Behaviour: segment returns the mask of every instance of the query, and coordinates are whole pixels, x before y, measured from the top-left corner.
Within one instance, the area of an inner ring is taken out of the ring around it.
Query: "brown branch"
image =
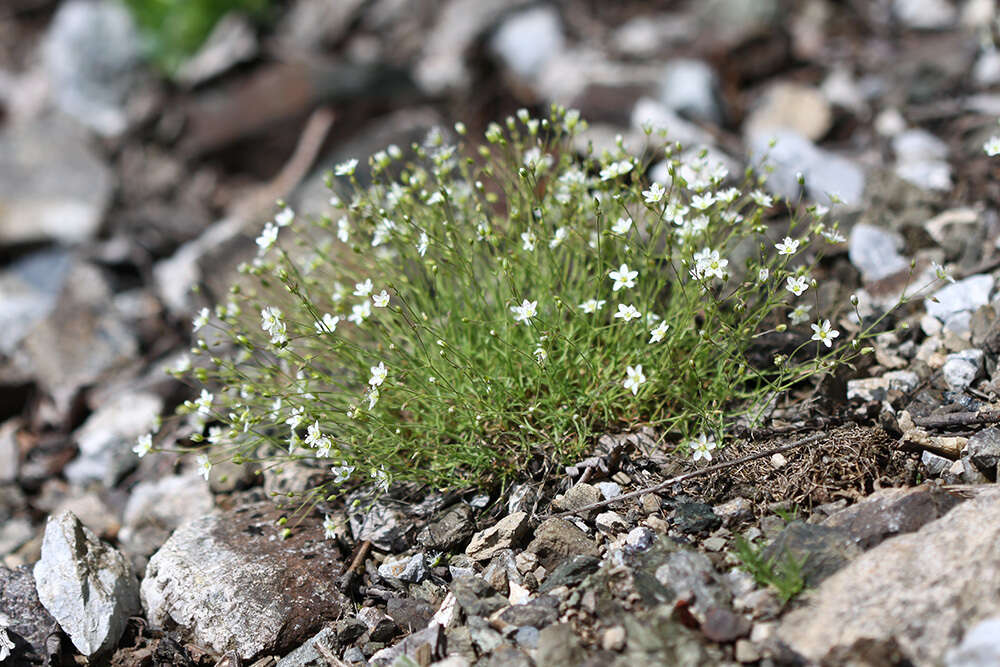
[[[944,429],[964,427],[973,425],[992,424],[1000,422],[1000,410],[983,410],[975,412],[957,412],[940,415],[913,418],[913,424],[919,427]]]
[[[617,502],[639,497],[648,493],[656,493],[685,480],[739,465],[751,461],[770,456],[816,442],[826,435],[822,433],[816,433],[782,446],[713,465],[698,470],[673,477],[657,484],[609,499],[597,502],[574,509],[544,517],[563,517],[606,507]]]

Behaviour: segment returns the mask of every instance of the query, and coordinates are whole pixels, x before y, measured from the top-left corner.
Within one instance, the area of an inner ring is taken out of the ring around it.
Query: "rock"
[[[417,542],[430,551],[454,552],[463,548],[469,541],[475,532],[473,520],[474,512],[471,507],[464,503],[459,503],[447,509],[436,519],[422,529],[416,538]]]
[[[27,565],[9,569],[0,565],[0,609],[9,619],[6,631],[8,636],[15,646],[12,650],[13,664],[40,663],[47,657],[46,640],[49,635],[59,633],[59,626],[39,600],[33,575],[31,569]]]
[[[120,538],[121,520],[120,514],[109,506],[108,502],[96,491],[90,491],[83,493],[76,493],[71,489],[69,495],[58,503],[49,513],[57,515],[67,511],[71,512],[79,519],[81,523],[103,539],[109,539]]]
[[[206,482],[199,473],[193,471],[184,475],[171,476],[140,482],[132,490],[123,514],[123,527],[119,536],[122,547],[128,553],[144,557],[151,556],[167,539],[172,531],[185,522],[209,513],[215,506]]]
[[[336,654],[337,646],[337,635],[331,627],[326,626],[302,645],[277,662],[276,667],[324,667],[329,664],[325,655]]]
[[[558,564],[549,574],[538,590],[543,594],[562,586],[573,587],[580,584],[586,577],[598,570],[601,562],[599,558],[589,555],[577,555]]]
[[[921,454],[921,462],[931,477],[938,477],[953,464],[951,460],[942,456],[933,453],[929,451],[923,451]]]
[[[939,30],[949,28],[956,22],[957,12],[953,4],[947,0],[893,0],[892,11],[895,17],[906,27],[923,30]]]
[[[620,485],[617,482],[610,481],[606,482],[600,482],[595,485],[600,492],[603,499],[606,500],[610,500],[616,498],[621,495],[622,490]]]
[[[1000,617],[995,616],[979,622],[970,629],[963,638],[960,645],[946,653],[944,663],[945,667],[989,667],[1000,663]]]
[[[937,318],[943,322],[953,315],[963,311],[973,312],[980,307],[988,304],[994,285],[994,279],[991,275],[977,274],[948,285],[939,290],[933,296],[935,300],[925,299],[924,304],[927,313]]]
[[[188,86],[193,86],[213,78],[229,70],[238,64],[252,59],[258,54],[258,44],[254,28],[246,16],[237,12],[229,12],[217,21],[211,32],[194,55],[183,63],[176,72],[175,79]]]
[[[378,569],[379,575],[385,578],[397,579],[404,582],[411,583],[418,583],[426,578],[428,570],[424,554],[419,553],[411,556],[387,561],[380,565]]]
[[[63,118],[44,117],[25,124],[6,127],[0,134],[0,242],[5,244],[52,240],[66,244],[76,244],[94,237],[99,229],[112,196],[113,182],[109,169],[90,147],[82,131]],[[54,276],[43,276],[43,282],[36,289],[46,292],[59,281],[57,272]],[[40,257],[53,257],[51,252]]]
[[[565,45],[565,39],[559,13],[554,7],[547,5],[539,5],[514,14],[502,22],[490,41],[491,49],[505,66],[524,79],[530,80],[536,77],[547,61],[562,51]]]
[[[468,617],[467,624],[471,642],[478,650],[480,654],[489,654],[503,645],[503,636],[496,630],[492,627],[486,619],[478,617]]]
[[[951,166],[946,160],[921,159],[898,161],[895,168],[895,173],[899,178],[925,190],[948,191],[953,187]]]
[[[125,630],[127,618],[140,612],[138,582],[127,559],[115,549],[103,543],[69,511],[50,518],[46,525],[40,560],[35,564],[33,572],[39,600],[70,638],[76,648],[85,656],[94,656],[114,649]]]
[[[647,566],[639,569],[648,571],[652,565],[655,580],[667,590],[673,593],[673,599],[667,599],[670,604],[680,599],[694,599],[690,609],[698,616],[703,619],[712,607],[727,607],[731,597],[727,587],[716,572],[711,560],[705,554],[687,549],[681,549],[665,555],[649,553],[644,560]],[[665,544],[661,539],[660,548]]]
[[[898,162],[904,162],[924,160],[944,160],[948,155],[948,145],[929,132],[921,129],[909,129],[893,137],[892,146]]]
[[[591,538],[573,523],[559,518],[550,518],[539,525],[534,534],[534,538],[528,545],[525,550],[538,556],[541,566],[550,571],[554,570],[565,558],[578,555],[600,556],[600,552]]]
[[[741,497],[737,497],[713,507],[713,512],[722,522],[723,526],[730,527],[753,517],[753,503],[748,499]]]
[[[790,523],[774,541],[765,548],[762,555],[765,560],[771,560],[776,563],[789,558],[801,563],[801,573],[806,587],[814,587],[849,563],[861,553],[861,548],[857,546],[846,530],[794,521]]]
[[[702,633],[711,641],[719,643],[729,643],[749,634],[751,627],[750,622],[744,617],[724,608],[712,607],[707,613],[701,628]]]
[[[466,555],[478,561],[488,560],[504,549],[508,549],[519,546],[527,536],[530,528],[526,512],[516,512],[505,517],[493,526],[474,535],[465,550]]]
[[[994,48],[989,48],[982,52],[974,64],[972,73],[974,81],[979,88],[987,88],[997,85],[1000,81],[1000,53]]]
[[[94,2],[73,0],[60,5],[52,20],[43,45],[43,59],[56,105],[63,111],[102,135],[113,136],[121,134],[126,128],[127,121],[125,103],[135,77],[135,68],[143,51],[140,37],[127,9],[118,3],[106,1]],[[62,147],[57,141],[54,146]]]
[[[507,508],[508,514],[514,514],[518,512],[522,512],[530,514],[536,501],[537,495],[531,485],[527,484],[521,484],[512,486],[507,501]]]
[[[979,621],[1000,614],[1000,598],[983,592],[1000,590],[1000,554],[995,547],[1000,539],[1000,489],[985,487],[978,494],[916,532],[895,537],[866,552],[828,579],[815,591],[807,593],[806,605],[785,616],[776,632],[782,641],[812,663],[864,639],[879,642],[895,638],[905,659],[914,664],[940,664],[967,628]]]
[[[903,246],[903,239],[897,234],[872,225],[860,223],[851,228],[848,245],[848,255],[853,266],[860,271],[864,282],[871,282],[880,280],[909,268],[909,261],[898,252]]]
[[[683,501],[679,498],[675,505],[673,520],[675,527],[681,532],[687,534],[693,534],[706,532],[716,529],[721,523],[721,519],[713,512],[712,507],[704,503],[696,502],[689,499]]]
[[[411,659],[408,664],[427,664],[444,656],[445,636],[441,626],[432,624],[426,628],[410,635],[394,646],[383,649],[373,654],[369,663],[380,667],[396,664],[404,656]]]
[[[628,529],[628,525],[623,517],[615,512],[604,512],[597,515],[595,519],[595,524],[598,530],[607,534],[612,535],[624,532]]]
[[[30,521],[20,518],[13,518],[5,521],[0,527],[0,557],[13,553],[19,548],[30,541],[35,535],[35,531]]]
[[[541,630],[535,655],[535,662],[538,667],[563,667],[569,665],[579,665],[583,663],[586,654],[579,638],[569,623],[552,624]]]
[[[631,114],[630,123],[633,128],[640,129],[648,125],[657,131],[664,130],[669,140],[673,142],[678,142],[686,147],[700,148],[714,143],[713,137],[709,133],[693,123],[682,118],[675,112],[656,100],[647,97],[643,97],[636,101]]]
[[[5,333],[0,342],[0,354],[11,355],[34,326],[45,319],[53,310],[62,291],[71,265],[71,258],[68,250],[52,249],[29,254],[7,266],[0,274],[0,325]],[[6,195],[0,192],[0,228],[3,224]],[[4,139],[0,139],[0,173],[4,171],[2,145]],[[0,191],[4,187],[0,178]]]
[[[412,523],[405,513],[385,499],[379,499],[362,516],[362,522],[357,520],[357,515],[351,515],[351,527],[356,539],[360,541],[371,541],[373,546],[382,551],[397,553],[406,549],[411,535]]]
[[[260,465],[254,462],[238,463],[227,460],[213,463],[208,482],[209,488],[213,493],[222,494],[249,488],[255,485],[260,478]]]
[[[968,439],[967,451],[970,462],[992,481],[996,481],[997,472],[1000,461],[1000,428],[990,427],[981,430]]]
[[[478,576],[456,577],[451,583],[450,589],[454,595],[458,605],[464,610],[467,616],[475,616],[486,617],[498,610],[507,606],[507,600],[498,594],[485,580]]]
[[[705,61],[690,59],[676,59],[668,62],[664,68],[659,89],[659,99],[665,107],[681,115],[721,125],[724,120],[724,114],[721,104],[718,78],[713,68]]]
[[[624,649],[626,642],[626,636],[624,627],[617,625],[605,630],[601,637],[601,647],[605,650],[619,652]]]
[[[959,496],[933,487],[922,486],[910,488],[889,488],[879,490],[852,506],[835,513],[823,521],[822,525],[845,530],[860,548],[867,550],[896,535],[914,532],[930,522],[938,519],[962,501]]]
[[[652,667],[656,665],[675,665],[679,667],[697,667],[702,665],[719,664],[724,662],[718,651],[704,645],[704,641],[699,634],[685,627],[672,618],[672,605],[660,605],[650,611],[627,615],[623,618],[627,643],[626,650],[611,663],[615,667]]]
[[[749,135],[747,142],[751,154],[758,161],[766,155],[766,164],[774,166],[774,170],[769,176],[766,186],[771,192],[793,200],[798,196],[800,188],[798,181],[799,173],[804,178],[807,196],[826,206],[832,203],[831,194],[850,205],[857,205],[861,202],[865,186],[865,175],[861,168],[852,161],[817,147],[807,139],[788,129],[770,130]],[[775,140],[775,146],[770,146],[771,140]]]
[[[155,420],[163,410],[163,399],[152,393],[124,392],[94,412],[74,434],[80,455],[65,467],[64,474],[68,480],[81,486],[90,481],[99,480],[108,488],[115,486],[138,462],[138,458],[132,450],[139,436],[149,432]]]
[[[429,603],[415,598],[401,597],[395,597],[388,600],[386,606],[386,613],[399,628],[406,632],[413,632],[426,627],[431,621],[435,613],[435,609]]]
[[[968,388],[982,373],[984,369],[984,353],[977,349],[968,349],[963,351],[947,355],[945,363],[941,370],[945,382],[951,390],[961,392]]]
[[[770,87],[761,100],[758,106],[748,116],[744,125],[744,135],[751,136],[782,129],[790,130],[810,141],[818,141],[829,131],[833,121],[833,114],[829,103],[823,93],[813,87],[789,82],[780,82]]]
[[[375,607],[363,607],[358,612],[358,620],[362,621],[366,627],[370,637],[371,641],[386,643],[392,640],[399,632],[399,628],[391,618],[385,613]]]
[[[899,391],[906,393],[913,391],[919,384],[920,380],[916,372],[905,371],[891,371],[877,378],[866,378],[847,381],[847,400],[859,399],[866,402],[880,402],[886,399],[889,391]]]
[[[318,52],[342,39],[349,31],[353,20],[366,0],[344,0],[333,4],[322,0],[296,0],[282,17],[277,28],[276,38],[281,44],[283,49],[305,53]]]
[[[579,483],[570,488],[565,494],[559,495],[554,499],[552,506],[556,512],[576,511],[583,507],[601,501],[601,496],[600,491],[595,486],[585,483]],[[593,509],[588,515],[593,515]]]
[[[298,518],[288,538],[281,539],[277,520],[285,514],[266,501],[227,512],[215,512],[182,524],[150,560],[140,592],[149,623],[156,627],[177,626],[181,634],[217,652],[234,651],[246,661],[265,652],[279,653],[300,645],[343,612],[346,602],[329,572],[340,572],[345,565],[338,559],[336,548],[323,538],[321,518],[314,514]]]

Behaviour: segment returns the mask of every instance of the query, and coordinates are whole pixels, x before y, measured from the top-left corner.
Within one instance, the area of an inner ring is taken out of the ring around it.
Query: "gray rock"
[[[720,98],[718,78],[713,68],[705,61],[690,59],[676,59],[668,62],[664,69],[659,89],[659,99],[665,107],[681,115],[709,121],[719,125],[725,120]]]
[[[553,502],[553,509],[558,512],[571,511],[576,511],[583,507],[597,502],[601,500],[601,495],[599,490],[595,486],[585,483],[578,483],[572,487],[564,494],[556,496]]]
[[[375,607],[364,607],[358,611],[358,620],[362,621],[365,625],[369,634],[371,641],[386,643],[392,640],[399,632],[399,628],[393,620],[387,614]]]
[[[844,567],[861,553],[861,548],[857,546],[851,536],[846,530],[794,521],[790,523],[775,540],[764,549],[763,558],[778,563],[789,558],[801,563],[801,572],[806,586],[813,587]]]
[[[924,466],[930,476],[935,477],[939,476],[947,470],[953,462],[949,459],[926,450],[921,453],[921,462]]]
[[[572,625],[568,623],[559,623],[547,627],[541,630],[535,655],[535,662],[538,667],[562,667],[568,665],[579,665],[583,663],[585,654],[580,638],[574,631]]]
[[[712,135],[695,124],[682,118],[675,112],[656,100],[644,96],[636,102],[631,114],[630,121],[633,128],[640,129],[647,125],[657,130],[665,130],[669,141],[678,142],[684,146],[699,149],[704,146],[712,145],[714,141]]]
[[[0,133],[0,242],[7,243],[53,240],[67,244],[79,243],[91,238],[97,233],[109,204],[113,185],[111,173],[105,164],[91,149],[82,131],[62,117],[44,117],[29,123],[8,127]],[[39,287],[42,291],[51,292],[51,286],[58,281],[58,273],[44,281]]]
[[[357,521],[357,515],[351,515],[351,527],[356,539],[360,541],[370,541],[379,550],[391,552],[399,552],[406,549],[412,532],[412,524],[403,512],[389,501],[380,498],[362,517],[361,522]]]
[[[326,655],[335,655],[337,648],[337,636],[333,629],[328,625],[302,645],[277,662],[276,667],[325,667],[329,664]],[[322,648],[316,646],[321,644]]]
[[[737,497],[713,507],[713,513],[721,519],[723,525],[727,527],[732,526],[748,519],[752,518],[754,505],[751,501],[743,497]]]
[[[865,175],[861,168],[850,160],[817,147],[807,139],[792,131],[780,129],[757,132],[749,136],[747,141],[751,154],[757,163],[766,155],[766,163],[774,168],[765,186],[773,193],[792,199],[798,196],[801,187],[798,182],[799,173],[804,177],[807,196],[822,204],[832,204],[831,195],[835,195],[848,204],[856,206],[861,202],[865,186]],[[775,140],[775,146],[770,146],[771,140]]]
[[[71,259],[67,250],[53,249],[30,254],[10,264],[0,275],[0,294],[4,295],[0,303],[0,327],[5,333],[0,342],[0,354],[10,355],[35,325],[43,320],[52,312],[63,289],[71,264]],[[3,226],[4,206],[0,203],[0,226]],[[0,173],[4,158],[0,146]],[[0,202],[6,197],[0,192]]]
[[[14,552],[20,547],[30,541],[35,535],[35,531],[30,521],[22,518],[14,518],[4,521],[0,527],[0,557]]]
[[[628,529],[628,525],[623,517],[615,512],[602,512],[595,517],[595,527],[602,532],[612,535],[624,532]]]
[[[704,503],[679,498],[675,504],[672,520],[676,528],[683,533],[692,534],[705,532],[713,530],[721,524],[721,520],[714,512],[711,506]]]
[[[897,176],[917,187],[926,190],[948,191],[953,187],[951,165],[945,160],[918,159],[909,161],[901,161],[897,163],[894,171]]]
[[[137,393],[127,392],[118,396],[92,414],[74,434],[79,451],[78,457],[64,468],[64,473],[68,480],[80,485],[96,480],[102,481],[106,487],[112,487],[138,463],[138,458],[132,450],[139,436],[149,432],[155,420],[163,410],[163,399],[153,393]]]
[[[617,482],[609,481],[604,482],[600,482],[595,485],[601,493],[604,500],[610,500],[616,498],[621,495],[622,491],[621,487]]]
[[[746,618],[725,608],[714,607],[708,610],[705,620],[701,628],[702,632],[709,640],[719,643],[729,643],[750,633],[751,625]]]
[[[25,565],[13,569],[9,569],[0,565],[0,610],[10,619],[5,632],[15,645],[12,651],[13,664],[40,663],[47,655],[46,640],[49,635],[60,632],[56,622],[39,601],[34,579],[30,567]]]
[[[674,600],[684,598],[689,599],[693,597],[694,601],[690,608],[700,617],[704,618],[710,608],[717,607],[728,607],[731,596],[724,582],[716,572],[711,560],[703,553],[687,549],[678,549],[664,556],[657,556],[646,559],[651,565],[659,561],[663,562],[653,570],[654,577],[664,588],[673,593]]]
[[[0,424],[0,484],[7,484],[17,480],[20,468],[21,456],[20,445],[16,434],[24,427],[24,422],[17,417]]]
[[[34,566],[33,573],[40,602],[51,613],[79,651],[86,656],[94,656],[114,649],[125,629],[127,618],[140,612],[138,582],[127,559],[115,549],[103,543],[69,511],[48,519],[41,551],[41,558]]]
[[[557,598],[547,595],[543,595],[524,604],[510,606],[499,614],[500,620],[515,627],[533,627],[541,629],[555,622],[559,617],[559,610],[560,604]]]
[[[524,550],[537,555],[541,565],[550,571],[554,569],[567,558],[578,555],[600,556],[600,551],[592,539],[578,527],[571,522],[558,518],[550,518],[539,525],[534,534],[534,538]]]
[[[860,271],[865,282],[877,281],[909,268],[909,261],[898,252],[903,246],[903,239],[897,234],[873,225],[859,223],[852,228],[849,235],[848,250],[849,258],[853,266]]]
[[[254,486],[260,478],[260,465],[254,462],[236,463],[229,461],[220,461],[213,464],[209,477],[208,483],[211,491],[218,494],[227,493],[248,488]]]
[[[126,98],[133,82],[142,47],[139,35],[128,11],[123,5],[110,1],[91,2],[73,0],[61,4],[53,19],[44,41],[43,58],[55,101],[59,108],[102,135],[109,136],[118,135],[125,130],[127,122],[125,107]]]
[[[512,487],[507,502],[507,508],[508,514],[514,514],[520,512],[531,514],[538,495],[530,484],[520,484]]]
[[[333,544],[324,539],[320,516],[312,514],[297,519],[289,537],[281,540],[278,519],[287,514],[266,502],[223,513],[212,513],[181,525],[150,560],[141,588],[142,604],[153,627],[176,626],[182,635],[219,653],[233,650],[245,661],[264,653],[279,653],[298,646],[343,612],[346,602],[329,573],[341,571],[344,567]]]
[[[914,532],[930,522],[938,519],[962,501],[959,496],[934,487],[922,486],[910,488],[888,488],[877,491],[856,504],[833,514],[823,521],[822,525],[845,530],[859,547],[867,550],[896,535]]]
[[[989,427],[978,432],[968,439],[967,452],[970,462],[991,481],[996,481],[997,469],[1000,462],[1000,428],[994,427]]]
[[[423,600],[406,597],[395,597],[389,599],[386,604],[386,613],[401,630],[408,633],[424,628],[430,623],[435,613],[435,608]]]
[[[539,593],[546,593],[562,586],[567,586],[571,587],[579,585],[587,576],[598,570],[601,562],[599,558],[588,555],[577,555],[563,561],[552,570],[539,588]]]
[[[490,41],[491,48],[505,66],[524,79],[533,79],[550,59],[562,51],[565,45],[565,39],[559,14],[553,6],[541,5],[513,14],[502,23]]]
[[[455,578],[451,583],[450,589],[459,604],[468,616],[475,616],[486,617],[498,610],[509,605],[507,600],[501,596],[483,579],[477,576]]]
[[[411,664],[414,658],[421,656],[421,660],[435,660],[444,656],[444,649],[445,635],[440,625],[433,623],[426,628],[410,635],[394,646],[380,650],[371,656],[370,664],[381,667],[391,665],[404,656],[410,659]]]
[[[977,59],[973,67],[973,79],[978,87],[983,88],[987,88],[1000,83],[1000,52],[993,48],[989,48],[981,53]]]
[[[954,5],[947,0],[893,0],[892,9],[894,15],[905,27],[924,30],[937,30],[949,28],[955,23],[957,16],[957,11]]]
[[[935,300],[925,299],[924,304],[927,313],[937,318],[943,322],[953,315],[962,311],[972,312],[990,302],[990,298],[995,282],[991,275],[977,274],[948,285],[937,291],[933,296]]]
[[[960,645],[946,653],[944,663],[946,667],[989,667],[1000,664],[1000,617],[995,616],[976,623],[964,636]]]
[[[830,104],[822,92],[810,86],[787,82],[781,82],[770,87],[756,108],[750,113],[745,122],[744,133],[749,136],[785,129],[790,130],[811,141],[818,141],[829,131],[833,121],[833,114]]]
[[[955,646],[965,631],[980,620],[1000,615],[1000,597],[983,593],[1000,589],[1000,552],[995,548],[1000,538],[1000,489],[990,486],[915,533],[900,535],[869,550],[822,583],[818,590],[808,593],[805,606],[786,615],[776,632],[781,640],[812,663],[863,640],[881,642],[896,639],[904,658],[914,664],[941,664],[947,651]]]
[[[388,560],[379,566],[378,571],[380,576],[387,578],[395,579],[409,583],[418,583],[426,578],[428,570],[424,554],[419,552],[418,554],[393,560]]]
[[[652,667],[656,665],[674,665],[680,667],[698,667],[705,665],[723,663],[722,656],[711,647],[706,646],[700,634],[688,629],[672,618],[672,605],[660,605],[650,611],[627,615],[623,618],[627,644],[624,653],[616,657],[610,664],[616,667]]]
[[[481,575],[490,585],[502,595],[508,595],[510,591],[509,584],[513,582],[519,585],[523,585],[523,579],[519,570],[512,550],[508,549],[497,553],[483,571]]]
[[[519,546],[527,536],[530,529],[527,514],[523,512],[516,512],[505,517],[493,526],[474,535],[465,551],[466,555],[478,561],[489,560],[501,550]]]
[[[947,355],[945,363],[942,368],[942,374],[945,382],[952,391],[965,391],[974,381],[980,377],[984,369],[984,353],[977,349],[968,349],[963,351]]]
[[[474,513],[471,507],[464,503],[459,503],[446,510],[441,516],[424,527],[417,536],[416,541],[427,549],[433,551],[451,552],[463,548],[472,537],[475,532],[475,527],[473,521]]]
[[[347,34],[359,9],[365,4],[365,0],[344,0],[334,3],[323,0],[297,0],[284,14],[277,28],[276,37],[284,49],[305,53],[320,51],[326,46],[336,43]]]
[[[123,514],[123,525],[119,538],[122,548],[130,554],[147,557],[152,555],[167,539],[172,531],[185,522],[209,513],[215,505],[207,483],[199,473],[193,471],[184,475],[171,476],[141,482],[132,489]]]
[[[866,402],[880,402],[886,398],[889,391],[894,390],[908,393],[914,390],[919,384],[919,377],[915,372],[902,370],[904,371],[890,371],[877,378],[866,378],[847,381],[847,400],[858,398]]]

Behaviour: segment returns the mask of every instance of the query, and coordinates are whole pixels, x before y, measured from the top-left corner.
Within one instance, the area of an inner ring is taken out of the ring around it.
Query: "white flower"
[[[358,304],[352,306],[352,313],[347,318],[347,320],[354,323],[359,326],[369,317],[371,316],[371,301],[366,300]]]
[[[670,326],[662,320],[657,326],[650,331],[651,336],[649,342],[649,344],[660,342],[665,336]]]
[[[282,312],[278,309],[267,305],[261,312],[261,328],[271,336],[271,344],[275,345],[279,345],[287,342],[287,329],[285,324],[282,319]]]
[[[727,189],[719,192],[716,195],[717,201],[728,204],[735,200],[741,194],[740,190],[734,187],[731,187]]]
[[[371,296],[375,307],[382,308],[387,307],[389,303],[390,297],[386,290],[383,289],[379,294]]]
[[[636,396],[640,386],[646,382],[646,377],[643,373],[643,369],[641,364],[634,366],[627,366],[626,373],[627,377],[623,384],[624,388],[631,391]]]
[[[427,250],[429,246],[429,238],[426,232],[422,232],[419,239],[418,243],[416,247],[418,253],[421,257],[425,256]]]
[[[514,314],[515,322],[528,322],[531,318],[536,316],[537,312],[537,301],[531,301],[524,299],[521,305],[509,307]]]
[[[808,304],[800,304],[789,314],[789,318],[793,325],[803,324],[810,319],[809,311],[811,310],[812,306]]]
[[[617,271],[613,271],[609,272],[609,276],[614,282],[612,289],[616,292],[623,288],[631,288],[635,286],[635,280],[638,275],[638,271],[630,271],[626,264],[622,264]]]
[[[660,202],[663,198],[666,191],[661,184],[654,182],[649,189],[642,192],[646,203],[651,204]]]
[[[954,278],[947,271],[942,265],[932,261],[931,265],[938,279],[947,281],[951,283],[955,283],[956,282]]]
[[[199,454],[196,459],[199,473],[208,481],[210,474],[212,468],[212,464],[206,454]]]
[[[295,211],[286,205],[275,217],[275,222],[278,227],[285,227],[289,225],[293,222],[295,215]]]
[[[434,191],[428,198],[426,202],[429,205],[433,205],[441,203],[445,201],[445,199],[441,192],[442,191]]]
[[[546,361],[547,357],[547,352],[540,346],[535,349],[533,353],[536,359],[537,363],[542,364]]]
[[[199,414],[210,415],[212,406],[214,399],[214,395],[205,389],[202,389],[198,399],[195,401],[194,405]]]
[[[618,304],[617,311],[614,315],[614,318],[621,319],[626,322],[627,322],[633,319],[637,319],[641,317],[641,313],[632,305]]]
[[[324,530],[324,537],[327,539],[335,539],[337,535],[337,524],[333,517],[329,515],[325,515],[322,525]]]
[[[300,425],[304,418],[304,407],[299,406],[292,409],[289,417],[284,421],[291,429],[295,429]]]
[[[715,441],[704,434],[700,434],[699,436],[688,443],[692,450],[692,460],[697,461],[703,459],[707,462],[712,460],[712,456],[711,451],[717,448]]]
[[[365,297],[372,293],[374,287],[371,279],[367,279],[362,283],[356,283],[354,292],[353,293],[354,296]]]
[[[1000,136],[993,136],[983,144],[983,148],[986,155],[992,157],[1000,155]]]
[[[813,212],[816,218],[819,219],[825,216],[829,211],[829,207],[820,204],[816,204],[813,208]]]
[[[754,202],[763,208],[770,208],[773,204],[773,198],[758,189],[753,191],[750,195]]]
[[[373,386],[378,386],[383,383],[387,376],[387,370],[384,364],[381,360],[378,365],[370,368],[371,376],[368,383]]]
[[[368,408],[370,411],[375,405],[380,397],[380,392],[377,388],[373,387],[370,391],[368,395],[368,399],[369,403]]]
[[[824,230],[820,233],[826,241],[832,244],[837,244],[846,242],[847,239],[835,229],[831,230]]]
[[[152,435],[148,433],[138,436],[136,447],[133,447],[132,451],[137,454],[140,459],[151,451],[152,447]]]
[[[314,447],[323,436],[319,421],[313,421],[315,422],[307,427],[307,433],[304,441],[307,446]]]
[[[628,233],[632,224],[632,219],[625,217],[620,217],[611,228],[612,232],[620,235],[624,235]]]
[[[604,181],[616,178],[625,174],[631,171],[633,167],[632,161],[626,160],[621,160],[623,161],[614,162],[610,164],[605,168],[600,171],[600,179]]]
[[[314,324],[317,333],[321,334],[325,332],[333,332],[336,330],[337,326],[341,319],[339,316],[334,316],[329,313],[325,313],[322,317],[320,322]]]
[[[520,234],[520,238],[522,239],[522,248],[526,251],[530,252],[535,250],[535,244],[537,240],[533,232],[529,231]]]
[[[355,466],[350,466],[343,462],[341,466],[333,466],[330,471],[334,473],[334,484],[340,484],[350,479],[351,476],[355,470]]]
[[[578,305],[585,313],[590,314],[594,313],[598,310],[603,307],[606,302],[605,300],[600,300],[590,299]]]
[[[384,217],[378,224],[374,230],[371,245],[372,247],[376,247],[384,243],[388,240],[392,232],[396,226],[395,222]]]
[[[822,342],[829,349],[832,345],[833,339],[839,336],[840,332],[835,329],[831,329],[831,324],[829,320],[825,320],[820,324],[811,324],[811,327],[814,332],[811,339]]]
[[[351,229],[347,217],[343,217],[338,220],[337,227],[338,228],[337,235],[340,241],[344,243],[348,243]]]
[[[7,633],[7,628],[6,624],[0,624],[0,662],[4,662],[11,654],[17,645],[12,641]]]
[[[775,244],[775,247],[778,251],[780,255],[791,255],[795,253],[800,245],[800,241],[791,238],[786,236],[783,242]]]
[[[725,274],[725,269],[728,264],[728,259],[721,259],[719,252],[706,248],[702,251],[695,254],[696,265],[695,270],[700,277],[717,277],[724,280]]]
[[[549,245],[550,248],[555,248],[563,242],[568,236],[568,230],[564,227],[559,227],[555,232],[553,238],[550,240]]]
[[[192,366],[191,360],[189,354],[185,354],[180,357],[175,365],[172,370],[176,373],[185,373],[191,370]]]
[[[196,332],[203,328],[208,323],[210,316],[209,308],[205,307],[200,310],[198,315],[192,320],[193,328],[193,332]]]
[[[715,200],[712,194],[710,193],[705,195],[695,195],[691,197],[691,207],[698,210],[705,210],[711,207]]]
[[[358,159],[350,159],[335,166],[334,173],[338,176],[349,176],[354,174],[358,163]]]
[[[270,222],[267,222],[260,236],[256,239],[256,243],[259,247],[258,255],[263,255],[277,240],[279,228]]]
[[[768,268],[761,268],[758,272],[758,282],[762,283],[767,281],[769,277],[770,273]]]
[[[791,292],[796,296],[799,296],[808,289],[808,280],[804,277],[793,277],[789,276],[786,280],[786,289]]]
[[[382,465],[378,470],[373,469],[370,473],[370,476],[374,479],[377,486],[382,492],[386,492],[389,488],[390,480]]]

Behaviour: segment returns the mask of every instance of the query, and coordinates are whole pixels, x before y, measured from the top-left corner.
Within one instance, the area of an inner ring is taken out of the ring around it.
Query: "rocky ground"
[[[665,3],[518,2],[513,0],[296,0],[281,4],[263,26],[231,15],[171,83],[147,66],[129,17],[112,1],[8,0],[0,9],[0,556],[0,652],[9,664],[202,665],[699,665],[703,664],[1000,665],[1000,549],[1000,378],[998,166],[981,151],[1000,116],[1000,56],[993,0],[824,1],[735,0]],[[509,490],[439,492],[399,486],[371,505],[360,487],[341,500],[306,509],[286,496],[308,489],[325,470],[299,465],[261,471],[217,465],[205,481],[188,457],[168,453],[134,456],[135,439],[193,391],[162,373],[189,345],[191,315],[223,290],[280,196],[304,213],[323,211],[322,171],[338,161],[418,140],[432,127],[464,119],[473,133],[523,106],[540,111],[553,101],[576,107],[593,123],[588,139],[605,146],[618,134],[638,150],[647,120],[741,171],[776,137],[770,188],[794,198],[802,172],[806,196],[828,203],[832,191],[846,201],[833,210],[848,238],[820,267],[823,304],[845,303],[856,293],[866,317],[896,303],[905,288],[932,280],[932,261],[948,266],[957,281],[896,311],[869,364],[782,397],[762,430],[743,433],[716,456],[717,470],[672,456],[645,430],[603,436],[585,459],[559,469],[531,471]]]

